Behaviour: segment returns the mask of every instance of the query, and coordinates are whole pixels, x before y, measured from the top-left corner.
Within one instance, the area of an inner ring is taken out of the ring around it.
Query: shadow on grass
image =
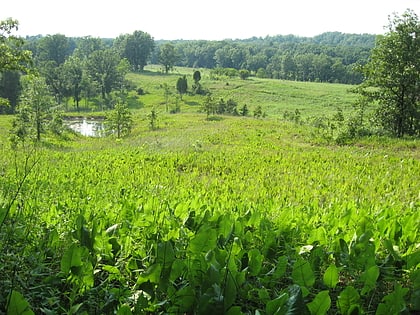
[[[201,105],[199,102],[195,101],[184,101],[185,104],[191,106],[196,106]]]

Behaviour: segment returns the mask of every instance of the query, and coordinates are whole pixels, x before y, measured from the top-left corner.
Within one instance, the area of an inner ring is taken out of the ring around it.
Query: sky
[[[420,17],[420,0],[258,0],[254,1],[242,0],[122,0],[115,1],[104,0],[9,0],[2,3],[0,9],[0,21],[10,17],[19,21],[19,30],[13,34],[22,36],[31,35],[45,35],[62,34],[68,37],[77,37],[88,36],[106,38],[114,38],[122,34],[129,34],[137,30],[149,33],[155,40],[198,39],[210,40],[239,39],[280,35],[312,36],[331,31],[360,34],[364,33],[375,34],[383,34],[388,23],[388,16],[394,13],[401,15],[409,7]]]

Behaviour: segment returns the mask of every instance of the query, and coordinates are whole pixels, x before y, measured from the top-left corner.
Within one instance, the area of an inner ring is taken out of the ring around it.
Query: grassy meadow
[[[201,84],[212,92],[215,99],[233,99],[241,106],[246,103],[250,111],[249,117],[224,116],[211,120],[200,110],[205,96],[185,95],[182,100],[176,100],[174,87],[179,76],[185,74],[191,83],[193,69],[177,69],[169,75],[161,74],[156,67],[149,66],[144,73],[130,73],[127,78],[146,92],[131,106],[135,125],[132,133],[124,139],[84,137],[70,133],[61,138],[45,135],[42,144],[34,149],[13,151],[7,141],[12,117],[0,116],[1,219],[9,211],[0,229],[0,313],[34,314],[414,314],[420,310],[420,153],[418,140],[377,137],[355,140],[345,146],[326,141],[316,127],[283,119],[283,112],[299,110],[303,119],[316,116],[333,116],[339,107],[345,116],[350,115],[356,98],[346,85],[296,82],[251,78],[247,80],[221,78],[211,81],[209,70],[203,69]],[[164,82],[173,88],[169,106],[179,101],[181,113],[170,114],[165,111]],[[157,130],[150,130],[148,115],[153,108],[158,112]],[[259,104],[267,115],[263,118],[253,118],[252,113]]]

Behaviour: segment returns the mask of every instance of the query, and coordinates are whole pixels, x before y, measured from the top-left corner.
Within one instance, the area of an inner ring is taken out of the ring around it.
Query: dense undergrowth
[[[420,162],[411,150],[391,151],[379,148],[323,146],[308,143],[297,134],[290,134],[290,125],[251,119],[232,118],[222,121],[205,123],[199,133],[194,126],[172,133],[167,130],[153,131],[141,139],[131,138],[116,142],[105,139],[92,139],[58,148],[39,147],[29,155],[21,151],[16,155],[3,144],[2,173],[2,215],[8,206],[27,165],[34,167],[25,180],[0,230],[1,311],[13,314],[56,314],[133,314],[156,313],[191,314],[385,314],[414,313],[419,310],[420,281],[419,220]],[[184,135],[184,139],[175,143],[179,131]]]
[[[146,117],[151,108],[162,108],[161,79],[172,80],[176,77],[155,75],[142,86],[146,92],[143,105],[134,112],[135,129],[126,139],[82,137],[68,133],[59,138],[47,134],[40,145],[12,150],[7,138],[11,118],[1,117],[0,131],[0,193],[0,313],[15,314],[386,314],[417,314],[420,310],[420,238],[420,158],[417,140],[376,137],[351,140],[351,145],[338,146],[334,140],[337,130],[331,127],[334,120],[326,117],[327,127],[314,126],[310,119],[320,113],[334,117],[337,105],[342,104],[345,116],[350,110],[350,99],[337,97],[348,88],[335,85],[318,85],[319,96],[294,99],[316,87],[295,83],[263,83],[259,81],[217,83],[217,98],[228,98],[232,93],[255,89],[252,100],[244,94],[238,95],[238,103],[262,104],[269,117],[264,119],[226,116],[211,122],[200,110],[200,96],[186,96],[182,104],[182,114],[171,115],[159,110],[156,130],[149,130]],[[331,106],[322,107],[323,95],[330,95]],[[282,114],[287,110],[295,116],[291,119]],[[281,84],[286,90],[278,92]]]

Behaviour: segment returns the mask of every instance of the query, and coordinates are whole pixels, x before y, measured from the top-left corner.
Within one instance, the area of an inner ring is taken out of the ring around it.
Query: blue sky
[[[19,35],[55,34],[59,33],[68,36],[116,37],[121,34],[131,33],[137,29],[147,32],[156,39],[200,39],[219,40],[229,38],[248,38],[253,36],[282,35],[314,36],[327,31],[338,31],[348,33],[364,33],[379,34],[384,32],[384,27],[388,22],[388,16],[394,12],[401,14],[408,8],[413,9],[420,17],[420,0],[271,0],[259,0],[255,1],[239,0],[122,0],[115,1],[101,0],[19,0],[2,3],[0,11],[0,20],[11,17],[20,21]]]

